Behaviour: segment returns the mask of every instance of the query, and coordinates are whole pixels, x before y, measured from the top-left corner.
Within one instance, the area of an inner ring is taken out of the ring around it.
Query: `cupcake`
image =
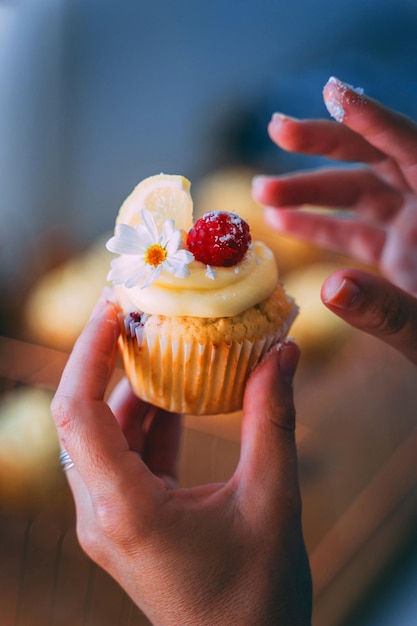
[[[115,235],[107,243],[107,249],[119,256],[113,260],[108,279],[113,282],[115,300],[118,306],[121,323],[120,348],[126,372],[135,393],[144,400],[169,411],[199,415],[235,412],[242,407],[245,385],[252,370],[270,348],[285,337],[297,313],[297,308],[292,298],[288,297],[279,283],[277,265],[273,252],[261,241],[253,241],[248,223],[235,213],[208,211],[193,224],[193,209],[189,181],[183,177],[160,174],[143,180],[121,206],[116,222]]]

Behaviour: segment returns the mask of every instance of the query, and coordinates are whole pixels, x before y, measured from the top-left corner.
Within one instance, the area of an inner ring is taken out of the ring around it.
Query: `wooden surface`
[[[353,333],[350,341],[336,354],[320,361],[303,360],[296,381],[300,478],[302,490],[304,530],[313,573],[315,602],[314,626],[338,626],[410,534],[417,521],[417,389],[415,368],[387,346],[359,333]],[[83,555],[75,540],[73,505],[63,482],[61,491],[34,511],[9,511],[3,502],[0,514],[0,610],[2,626],[134,626],[148,623],[114,582]],[[238,414],[205,418],[188,416],[185,421],[181,460],[181,481],[184,486],[215,480],[226,480],[234,470],[239,454],[240,418]],[[22,383],[54,389],[66,359],[65,354],[4,338],[0,342],[0,375],[2,392]]]

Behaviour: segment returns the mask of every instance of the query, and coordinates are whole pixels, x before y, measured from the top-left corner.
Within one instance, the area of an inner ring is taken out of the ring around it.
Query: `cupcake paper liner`
[[[124,321],[119,343],[124,363],[125,370],[134,391],[140,398],[168,411],[196,415],[205,415],[234,412],[242,408],[245,385],[250,374],[254,368],[273,345],[284,339],[297,312],[295,307],[293,313],[279,329],[261,339],[216,343],[209,341],[201,343],[187,337],[172,337],[146,328],[146,325],[138,324],[132,320]]]

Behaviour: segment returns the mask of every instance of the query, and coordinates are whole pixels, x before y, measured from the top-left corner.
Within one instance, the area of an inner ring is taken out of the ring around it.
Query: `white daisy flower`
[[[159,277],[162,270],[173,272],[176,277],[186,278],[190,273],[188,266],[194,259],[194,255],[186,249],[179,249],[181,241],[181,231],[174,228],[174,219],[167,220],[163,225],[161,235],[149,210],[141,209],[142,223],[134,227],[121,223],[116,226],[116,233],[106,244],[106,248],[111,252],[122,255],[112,261],[110,272],[106,278],[116,284],[124,284],[128,289],[138,285],[142,288],[147,287]]]

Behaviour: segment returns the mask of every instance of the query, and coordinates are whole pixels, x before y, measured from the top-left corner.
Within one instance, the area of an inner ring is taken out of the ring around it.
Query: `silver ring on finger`
[[[74,467],[75,465],[73,461],[68,452],[64,449],[62,449],[59,456],[60,463],[63,470],[65,472]]]

